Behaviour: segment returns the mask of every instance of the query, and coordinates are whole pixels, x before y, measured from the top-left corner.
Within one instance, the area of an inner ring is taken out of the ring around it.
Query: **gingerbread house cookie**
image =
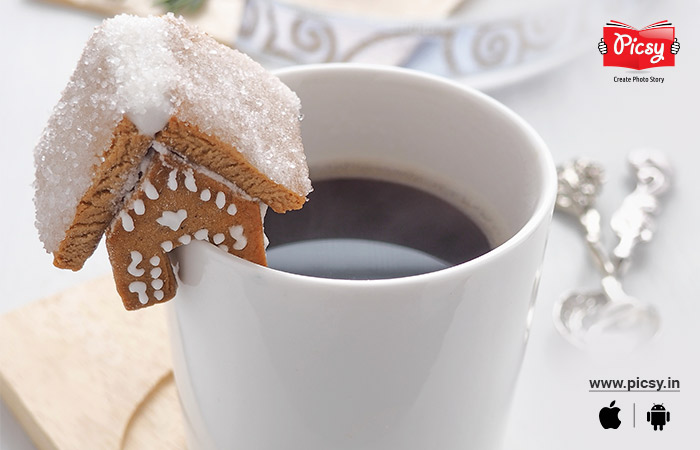
[[[311,188],[300,133],[300,102],[296,95],[275,77],[245,55],[219,43],[172,15],[143,18],[121,14],[96,28],[36,148],[36,206],[39,235],[57,267],[79,270],[105,234],[117,286],[128,310],[167,300],[174,295],[176,284],[166,256],[170,249],[194,239],[206,240],[228,252],[265,265],[262,213],[268,206],[278,213],[302,207]]]

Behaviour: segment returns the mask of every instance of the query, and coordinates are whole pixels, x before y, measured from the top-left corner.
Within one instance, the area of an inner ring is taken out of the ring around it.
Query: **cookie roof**
[[[95,168],[105,159],[115,128],[125,116],[135,124],[141,134],[152,136],[164,128],[172,116],[194,125],[203,132],[235,147],[248,162],[271,180],[304,197],[311,189],[300,133],[300,102],[297,96],[277,78],[244,54],[225,46],[186,24],[184,20],[169,14],[165,16],[142,18],[122,14],[106,21],[97,28],[88,42],[73,74],[59,101],[35,150],[37,227],[48,252],[56,251],[75,215],[78,204],[93,182]],[[126,193],[134,185],[123,188]]]

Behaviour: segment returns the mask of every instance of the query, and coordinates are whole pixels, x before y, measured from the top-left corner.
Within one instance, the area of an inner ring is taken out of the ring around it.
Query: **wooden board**
[[[182,416],[172,376],[172,367],[163,305],[132,312],[125,311],[115,289],[111,277],[105,277],[31,304],[0,317],[0,394],[40,450],[97,449],[185,449]]]

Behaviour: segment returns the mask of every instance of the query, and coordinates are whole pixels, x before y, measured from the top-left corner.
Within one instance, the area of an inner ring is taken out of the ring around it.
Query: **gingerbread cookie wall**
[[[106,233],[106,242],[117,288],[127,309],[135,309],[171,299],[175,295],[176,281],[166,253],[177,247],[188,244],[194,240],[207,241],[232,254],[262,265],[266,264],[265,247],[262,222],[265,207],[228,183],[216,180],[200,167],[196,167],[162,147],[152,157],[146,173]]]

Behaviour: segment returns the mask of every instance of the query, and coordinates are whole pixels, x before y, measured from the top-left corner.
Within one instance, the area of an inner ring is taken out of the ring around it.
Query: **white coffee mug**
[[[176,249],[172,258],[178,267],[179,286],[176,298],[168,304],[176,381],[186,419],[190,449],[298,450],[486,450],[499,448],[507,421],[508,406],[524,353],[546,239],[556,193],[556,173],[548,150],[538,135],[516,114],[479,91],[432,76],[396,68],[336,64],[297,67],[277,72],[281,79],[300,96],[303,107],[302,135],[312,176],[334,166],[375,167],[410,172],[418,169],[423,176],[470,201],[470,214],[488,233],[496,247],[477,259],[431,273],[385,280],[345,280],[310,277],[282,272],[238,259],[208,244],[196,242]]]

